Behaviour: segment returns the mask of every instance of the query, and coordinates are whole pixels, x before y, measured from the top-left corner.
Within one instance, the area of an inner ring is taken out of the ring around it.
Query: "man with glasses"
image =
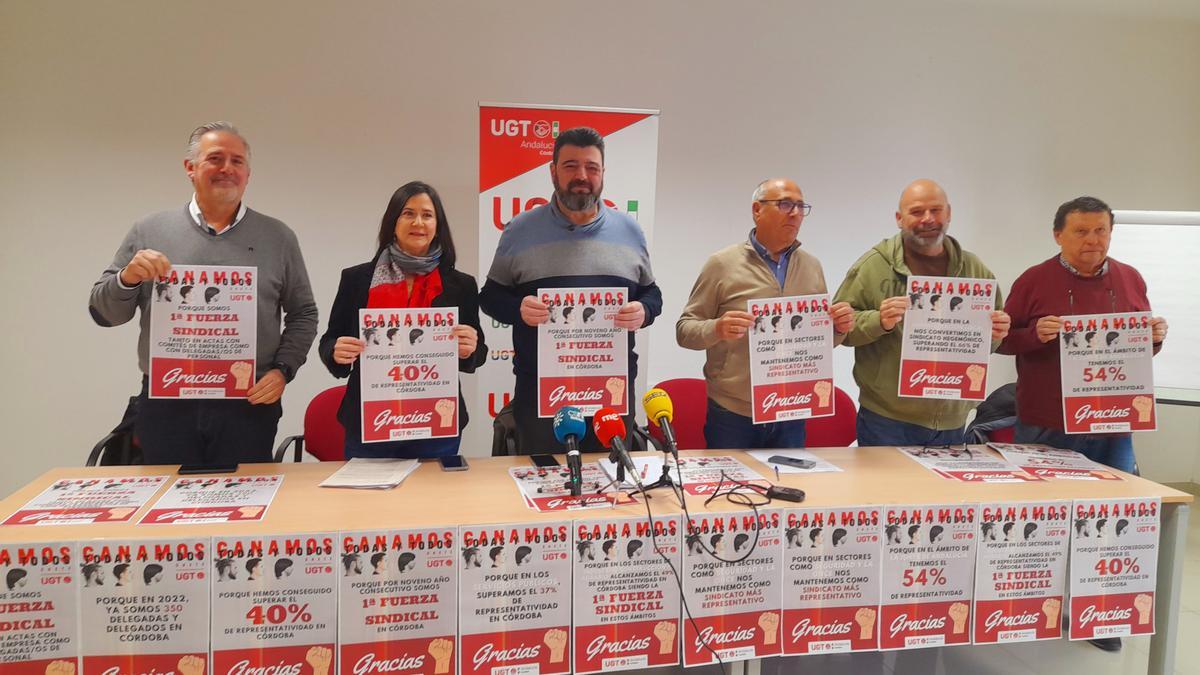
[[[747,300],[825,293],[827,289],[821,265],[813,255],[800,249],[797,235],[803,220],[811,211],[795,181],[784,178],[764,180],[754,191],[751,207],[755,225],[744,241],[728,246],[709,257],[695,283],[688,302],[676,325],[677,343],[684,348],[707,351],[704,373],[707,382],[708,410],[704,433],[709,448],[801,448],[805,446],[805,423],[803,419],[755,425],[752,421],[749,342],[747,335],[755,320],[747,310]],[[829,312],[834,324],[835,344],[840,342],[853,324],[853,311],[846,302],[831,305]]]
[[[899,233],[873,247],[851,267],[834,300],[848,303],[854,308],[854,323],[843,344],[855,347],[854,377],[860,389],[857,435],[859,446],[944,445],[963,444],[965,419],[975,402],[900,398],[898,392],[903,317],[912,300],[906,292],[908,275],[995,279],[991,271],[973,254],[963,249],[957,240],[947,235],[951,218],[951,208],[944,190],[934,181],[921,178],[904,189],[895,218]],[[1010,319],[1003,311],[995,311],[991,314],[993,350],[1008,331]],[[997,307],[1001,300],[997,291]]]

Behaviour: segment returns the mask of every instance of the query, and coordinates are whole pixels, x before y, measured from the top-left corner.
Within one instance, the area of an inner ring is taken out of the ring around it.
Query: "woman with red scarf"
[[[398,308],[459,307],[460,323],[452,328],[458,342],[459,372],[471,373],[486,360],[488,352],[479,320],[477,283],[472,276],[455,270],[456,255],[448,222],[438,192],[427,184],[414,180],[395,191],[381,220],[377,253],[372,261],[343,270],[327,329],[319,344],[319,356],[335,378],[349,377],[347,389],[337,415],[345,430],[345,457],[380,457],[415,458],[457,455],[461,437],[370,443],[361,443],[361,406],[358,359],[366,343],[357,337],[360,308]],[[459,388],[459,429],[465,428],[469,417]]]

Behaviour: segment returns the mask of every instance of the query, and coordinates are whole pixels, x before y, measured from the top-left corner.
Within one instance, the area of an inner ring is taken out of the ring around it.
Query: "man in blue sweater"
[[[281,411],[280,397],[306,357],[317,330],[317,310],[297,239],[284,223],[247,208],[242,201],[250,173],[249,145],[232,124],[215,121],[192,132],[184,167],[196,191],[189,205],[150,216],[135,224],[92,290],[88,309],[98,325],[109,327],[124,324],[140,309],[139,366],[145,375],[134,430],[148,464],[221,464],[269,461]],[[148,399],[150,306],[155,278],[168,274],[172,264],[256,267],[257,275],[256,373],[246,399]],[[281,311],[285,318],[281,334]]]
[[[539,418],[537,400],[538,326],[550,319],[550,308],[535,297],[538,288],[619,287],[627,289],[630,301],[620,308],[615,325],[628,331],[629,383],[633,383],[637,370],[634,331],[649,325],[662,311],[662,296],[652,273],[644,233],[634,219],[603,204],[604,139],[595,129],[581,127],[565,131],[556,138],[550,170],[555,192],[549,203],[516,216],[504,229],[480,296],[480,306],[488,315],[513,327],[515,390],[512,402],[520,451],[526,454],[552,452],[558,449],[550,418]],[[581,445],[584,450],[600,450],[597,440],[590,434]],[[632,429],[632,413],[626,419],[627,429]]]

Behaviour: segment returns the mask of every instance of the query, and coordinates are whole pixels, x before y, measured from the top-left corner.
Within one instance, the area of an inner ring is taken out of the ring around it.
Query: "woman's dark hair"
[[[740,533],[735,536],[734,541],[734,549],[739,550],[749,541],[750,537],[748,534]]]
[[[920,529],[920,525],[912,525],[908,528],[907,533],[908,537],[911,539],[918,533]]]
[[[21,568],[13,568],[8,571],[6,575],[6,584],[8,590],[13,590],[16,584],[22,579],[27,576],[27,571]]]
[[[118,578],[124,574],[130,567],[130,564],[126,563],[119,563],[113,567],[113,576]]]
[[[493,546],[489,551],[489,558],[494,562],[500,557],[503,552],[503,546]]]
[[[438,193],[432,186],[420,181],[412,181],[398,188],[391,197],[382,217],[378,238],[377,254],[395,241],[395,229],[397,221],[407,202],[413,197],[420,194],[427,194],[433,203],[436,221],[436,232],[431,242],[431,248],[440,245],[442,251],[438,267],[442,270],[454,268],[456,261],[456,251],[449,225],[442,202]]]
[[[1118,520],[1115,528],[1115,532],[1118,536],[1122,535],[1127,528],[1129,524],[1128,520],[1123,518]]]
[[[147,564],[143,571],[144,583],[148,585],[151,583],[154,578],[163,572],[163,567],[156,563]]]
[[[386,553],[382,552],[377,552],[372,555],[370,559],[370,563],[373,568],[378,567],[381,562],[383,562],[386,557]]]
[[[210,286],[205,289],[204,296],[206,302],[211,302],[214,297],[220,292],[219,288],[214,286]]]
[[[1108,331],[1105,336],[1106,346],[1111,346],[1114,342],[1120,335],[1120,333],[1116,331]]]
[[[848,533],[846,529],[842,528],[838,528],[834,530],[832,537],[832,542],[834,546],[838,546],[840,542],[844,541]]]
[[[793,331],[800,325],[803,320],[803,314],[795,314],[790,320],[790,327]]]
[[[963,303],[963,298],[959,296],[955,296],[951,298],[949,305],[952,311],[956,309],[960,305]]]
[[[944,532],[944,527],[937,525],[933,525],[930,530],[930,543],[934,543]]]
[[[515,553],[515,560],[517,564],[522,564],[527,560],[528,560],[532,553],[532,548],[528,546],[523,545],[518,547]]]
[[[292,560],[285,558],[281,558],[276,561],[274,565],[274,571],[276,578],[281,578],[284,572],[293,566]]]
[[[640,540],[635,539],[627,542],[627,557],[632,558],[637,551],[642,548],[643,544]]]
[[[613,549],[616,545],[616,540],[610,539],[603,542],[602,546],[602,550],[605,555],[608,555]]]
[[[1038,528],[1037,523],[1029,522],[1024,527],[1023,534],[1025,539],[1028,539],[1032,533],[1036,532]]]
[[[1015,525],[1015,522],[1009,521],[1002,526],[1002,530],[1005,536],[1008,536]]]
[[[811,542],[815,542],[817,537],[821,535],[822,528],[814,528],[809,532],[808,536]]]
[[[253,573],[255,567],[258,567],[261,563],[263,559],[256,557],[246,560],[245,567],[248,573]]]
[[[407,565],[414,562],[416,557],[412,552],[404,552],[399,555],[397,564],[398,570],[403,571]]]

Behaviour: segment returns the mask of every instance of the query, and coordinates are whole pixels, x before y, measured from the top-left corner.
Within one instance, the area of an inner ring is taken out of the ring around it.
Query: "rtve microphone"
[[[649,420],[662,430],[666,448],[677,461],[678,451],[676,437],[672,426],[673,416],[673,403],[668,393],[660,388],[655,388],[646,392],[642,400],[643,407]]]
[[[593,421],[593,428],[596,435],[603,446],[611,449],[610,456],[610,461],[619,462],[626,467],[626,472],[639,489],[644,491],[644,487],[640,478],[638,470],[624,446],[623,440],[626,435],[626,428],[622,418],[614,409],[605,407],[595,413]]]
[[[553,419],[553,429],[556,439],[567,447],[567,463],[570,473],[570,478],[567,484],[572,496],[582,496],[582,468],[581,457],[578,444],[580,439],[586,436],[587,426],[583,415],[579,408],[572,406],[563,406],[556,413]]]

